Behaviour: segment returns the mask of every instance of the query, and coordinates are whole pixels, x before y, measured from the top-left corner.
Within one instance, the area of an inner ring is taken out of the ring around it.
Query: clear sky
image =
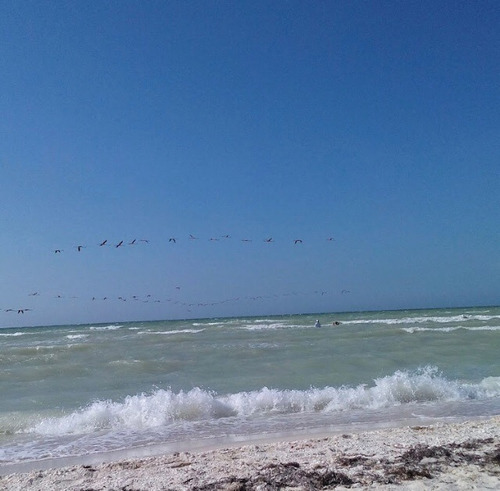
[[[426,1],[118,1],[0,1],[0,327],[28,325],[449,306],[498,305],[500,288],[500,10],[498,2]]]

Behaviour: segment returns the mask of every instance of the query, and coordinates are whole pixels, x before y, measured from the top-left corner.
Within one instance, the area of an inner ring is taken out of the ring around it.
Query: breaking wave
[[[458,401],[472,399],[483,399],[500,396],[500,377],[490,377],[477,384],[464,383],[449,380],[442,376],[435,367],[426,367],[413,372],[397,371],[392,375],[375,379],[373,385],[314,388],[306,390],[294,390],[274,389],[265,387],[260,390],[221,395],[199,388],[177,392],[161,389],[149,394],[130,395],[120,402],[109,401],[96,401],[86,407],[65,416],[45,418],[22,432],[49,435],[81,434],[110,429],[114,430],[127,429],[139,430],[165,426],[184,421],[197,421],[258,416],[262,417],[283,414],[314,412],[331,413],[357,409],[376,409],[406,404],[446,401]]]

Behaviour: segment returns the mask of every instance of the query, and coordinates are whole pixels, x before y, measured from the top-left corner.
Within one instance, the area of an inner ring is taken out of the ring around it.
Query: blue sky
[[[498,305],[500,286],[500,177],[500,9],[497,2],[415,2],[193,1],[29,2],[0,3],[0,269],[0,326],[34,325],[221,316],[451,306]]]

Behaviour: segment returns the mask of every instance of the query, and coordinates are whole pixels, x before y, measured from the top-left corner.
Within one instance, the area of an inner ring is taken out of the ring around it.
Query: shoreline
[[[102,456],[94,456],[94,463],[89,463],[93,456],[72,458],[72,463],[62,467],[48,465],[44,470],[34,469],[28,472],[16,472],[0,476],[0,489],[52,491],[93,489],[98,490],[127,489],[155,491],[164,489],[175,490],[267,490],[288,487],[298,489],[368,488],[385,489],[405,488],[410,489],[500,489],[500,415],[489,418],[447,423],[440,422],[421,425],[391,427],[366,431],[333,434],[273,435],[262,435],[260,440],[235,442],[225,446],[216,442],[200,442],[200,448],[191,446],[189,450],[170,450],[159,455],[126,457],[123,453],[118,460],[103,460]]]

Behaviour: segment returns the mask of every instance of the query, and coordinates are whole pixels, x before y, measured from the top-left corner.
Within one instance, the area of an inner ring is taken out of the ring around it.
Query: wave
[[[43,419],[29,428],[26,432],[47,435],[84,434],[108,429],[117,430],[131,429],[136,430],[166,426],[177,422],[210,420],[223,418],[264,417],[269,415],[315,412],[330,413],[359,409],[375,409],[413,403],[460,401],[475,399],[483,399],[500,396],[500,377],[490,377],[477,384],[446,380],[435,367],[426,367],[413,372],[398,371],[389,376],[376,379],[371,387],[364,384],[354,387],[339,387],[311,388],[307,390],[292,390],[274,389],[265,387],[259,390],[225,395],[221,395],[199,388],[175,393],[170,390],[159,389],[152,393],[127,396],[122,402],[96,401],[86,407],[67,415]]]
[[[0,333],[0,336],[5,337],[15,337],[22,336],[28,334],[27,332],[17,332],[13,333]]]
[[[300,327],[298,326],[294,326],[283,323],[278,323],[274,322],[268,324],[264,323],[260,323],[250,324],[239,326],[239,329],[248,330],[252,331],[253,330],[280,329],[286,329],[292,327]]]
[[[160,335],[182,334],[190,333],[194,334],[199,333],[204,331],[206,329],[179,329],[181,330],[160,331],[141,331],[137,334],[143,335],[141,334]]]
[[[422,327],[418,327],[400,328],[404,331],[412,334],[418,332],[430,332],[434,331],[441,332],[451,332],[459,330],[478,331],[500,331],[500,326],[482,326],[478,327],[458,326],[454,326],[452,327],[434,328]]]
[[[480,315],[462,314],[464,315],[446,316],[427,316],[413,317],[395,318],[373,319],[365,319],[347,320],[343,321],[343,324],[385,324],[389,325],[398,324],[408,324],[415,323],[413,324],[430,323],[449,323],[469,321],[481,321],[485,322],[496,319],[500,319],[500,315]]]
[[[224,322],[193,322],[192,325],[195,326],[223,326],[227,324]]]
[[[108,325],[106,326],[90,326],[89,329],[92,330],[98,331],[115,330],[119,329],[123,327],[122,325]]]

